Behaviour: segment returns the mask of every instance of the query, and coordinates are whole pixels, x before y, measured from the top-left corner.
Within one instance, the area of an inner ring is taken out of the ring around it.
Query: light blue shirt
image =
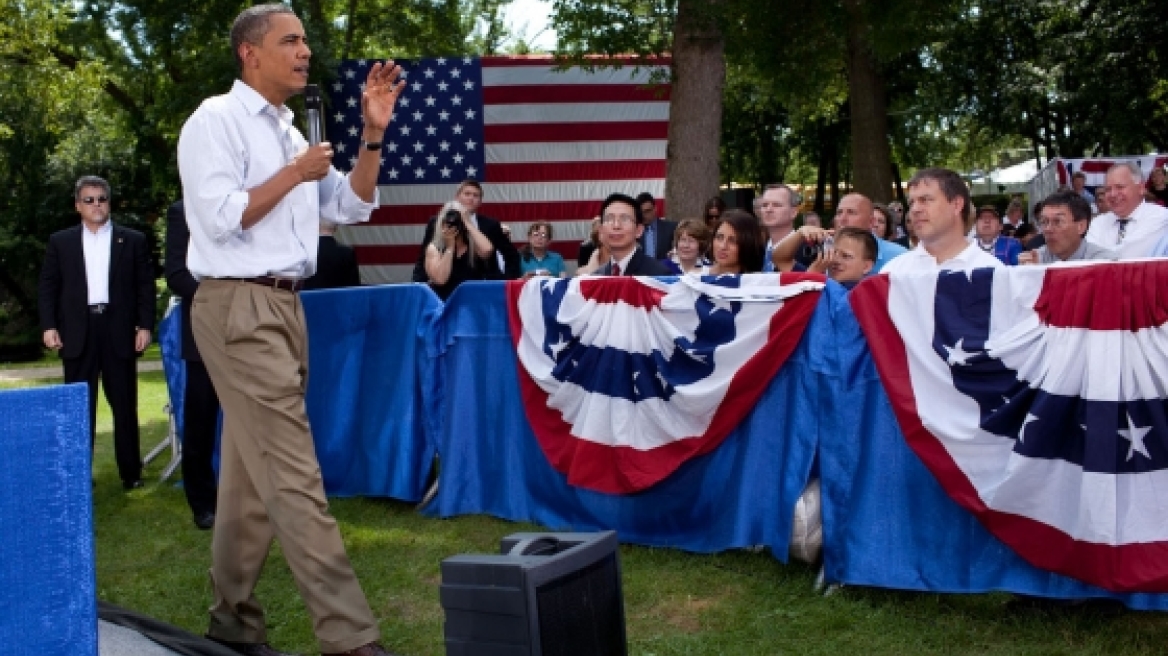
[[[878,251],[877,258],[872,269],[871,274],[879,273],[882,268],[891,260],[907,252],[908,250],[898,244],[877,238]]]
[[[1149,255],[1151,257],[1168,257],[1168,232],[1165,232],[1163,236],[1161,237],[1152,250]]]

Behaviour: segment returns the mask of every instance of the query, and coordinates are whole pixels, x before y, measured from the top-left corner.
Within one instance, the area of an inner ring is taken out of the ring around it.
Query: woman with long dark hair
[[[703,210],[703,217],[711,233],[715,228],[722,215],[726,211],[726,207],[725,203],[720,196],[713,196],[705,202]]]
[[[714,263],[709,270],[711,275],[754,273],[761,272],[763,263],[765,242],[761,225],[756,217],[744,211],[735,209],[723,214],[714,235],[712,249]]]

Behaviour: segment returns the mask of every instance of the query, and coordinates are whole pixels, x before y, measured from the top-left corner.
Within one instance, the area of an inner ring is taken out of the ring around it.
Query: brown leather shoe
[[[210,640],[231,650],[244,656],[297,656],[297,655],[276,650],[266,643],[240,643],[220,640],[210,636],[205,636]]]
[[[322,654],[322,656],[399,656],[387,650],[377,643],[370,643],[361,647],[351,650],[333,654]]]

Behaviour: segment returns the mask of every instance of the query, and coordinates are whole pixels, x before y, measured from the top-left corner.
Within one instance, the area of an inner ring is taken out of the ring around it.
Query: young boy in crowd
[[[852,227],[841,228],[833,232],[812,226],[804,226],[786,237],[775,247],[772,256],[776,272],[805,271],[825,274],[849,290],[871,273],[877,257],[878,247],[875,237],[868,230]],[[796,261],[799,253],[806,245],[819,251],[815,261],[805,268]]]

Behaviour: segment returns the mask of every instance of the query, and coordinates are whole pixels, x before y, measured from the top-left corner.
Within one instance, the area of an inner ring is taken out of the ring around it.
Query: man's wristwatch
[[[367,141],[362,141],[362,144],[365,150],[374,151],[380,151],[384,144],[380,141],[373,142]]]

